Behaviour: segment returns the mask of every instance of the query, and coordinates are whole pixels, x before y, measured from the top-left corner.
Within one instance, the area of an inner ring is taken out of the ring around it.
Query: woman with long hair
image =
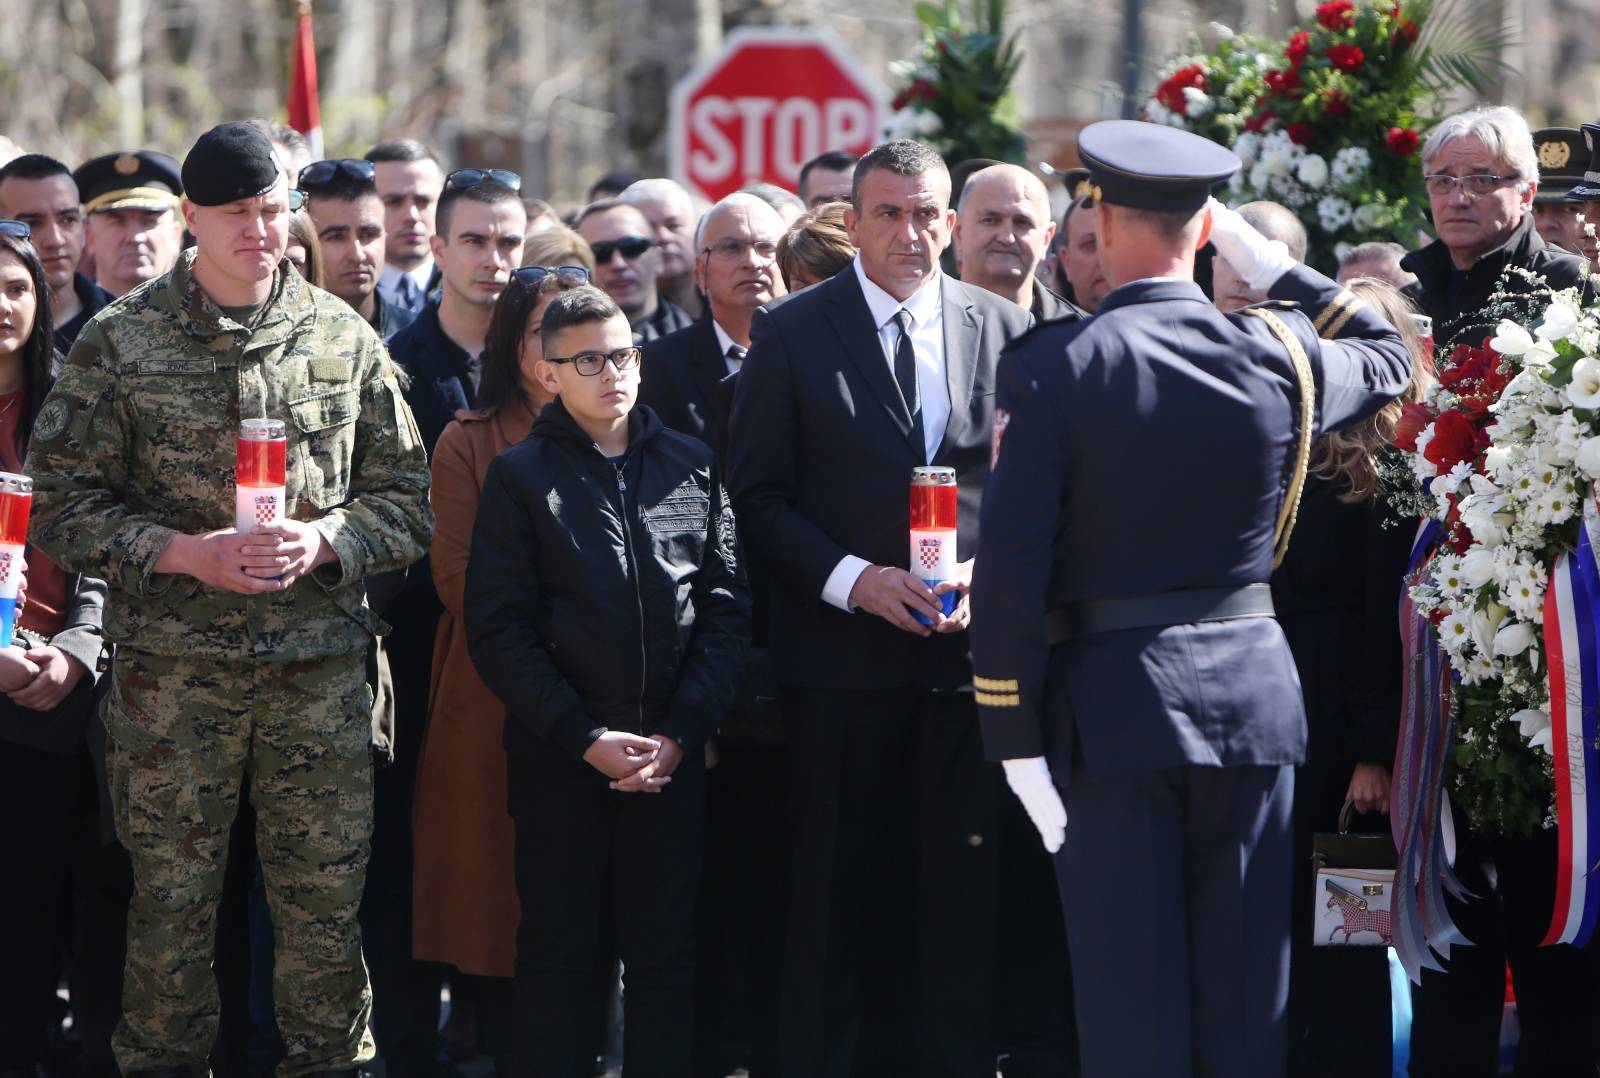
[[[85,765],[85,736],[93,710],[96,671],[102,648],[101,622],[106,590],[103,581],[64,572],[37,550],[28,549],[27,600],[18,610],[14,645],[0,650],[0,818],[10,823],[0,830],[0,862],[15,869],[14,885],[0,889],[0,1031],[0,1074],[31,1074],[45,1059],[50,988],[55,984],[60,898],[85,807],[96,804],[91,772]],[[56,374],[51,312],[43,267],[22,224],[0,221],[0,471],[23,473],[29,435]],[[6,566],[1,571],[21,571],[21,566]]]
[[[1303,690],[1308,731],[1307,762],[1297,769],[1294,807],[1295,873],[1292,900],[1289,1073],[1299,1076],[1389,1074],[1392,1049],[1391,1010],[1386,953],[1383,947],[1313,947],[1311,858],[1313,833],[1337,831],[1344,804],[1365,817],[1358,829],[1386,833],[1390,779],[1400,714],[1401,656],[1397,604],[1417,522],[1397,519],[1387,504],[1379,480],[1379,458],[1388,451],[1403,405],[1421,400],[1432,380],[1432,365],[1414,325],[1415,308],[1387,282],[1362,277],[1347,287],[1398,328],[1413,358],[1413,376],[1406,392],[1361,424],[1323,436],[1315,445],[1292,542],[1271,583],[1275,608],[1295,658]]]
[[[518,269],[494,307],[485,345],[478,411],[462,411],[443,431],[434,453],[432,496],[437,522],[430,557],[432,575],[445,611],[437,628],[427,728],[421,750],[415,798],[414,958],[450,964],[459,973],[477,978],[484,1036],[500,1074],[509,1074],[511,983],[520,910],[513,873],[514,831],[507,809],[506,757],[501,741],[506,709],[479,678],[468,653],[463,624],[462,597],[472,531],[485,473],[496,455],[526,437],[538,412],[553,398],[534,379],[534,364],[542,355],[540,332],[543,310],[558,292],[587,282],[594,258],[582,238],[567,228],[553,226],[528,237],[524,256],[540,260]]]

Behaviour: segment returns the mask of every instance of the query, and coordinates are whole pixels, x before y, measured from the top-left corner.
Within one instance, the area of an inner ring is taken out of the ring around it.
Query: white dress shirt
[[[736,359],[730,356],[728,351],[732,348],[737,347],[743,352],[747,351],[746,346],[740,345],[722,328],[718,322],[713,318],[713,327],[727,371],[730,375],[738,372],[742,366],[742,359]]]
[[[417,267],[409,271],[404,271],[393,265],[386,263],[380,272],[378,287],[388,293],[396,296],[400,290],[400,280],[402,276],[410,276],[415,283],[419,293],[426,299],[428,285],[431,279],[434,267],[434,261],[431,254]]]
[[[925,463],[934,460],[951,412],[943,331],[942,274],[936,270],[933,277],[902,303],[867,278],[858,254],[852,264],[876,328],[884,359],[893,378],[894,358],[900,333],[895,315],[903,308],[912,316],[911,337],[919,390]],[[855,609],[849,597],[857,578],[871,563],[855,555],[846,555],[836,566],[823,587],[823,600],[847,612]]]

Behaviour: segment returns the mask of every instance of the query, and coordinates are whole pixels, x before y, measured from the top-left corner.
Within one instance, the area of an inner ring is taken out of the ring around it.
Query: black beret
[[[1136,209],[1179,212],[1197,211],[1205,206],[1214,189],[1232,176],[1242,165],[1234,152],[1193,133],[1150,122],[1113,120],[1091,124],[1079,134],[1078,153],[1089,170],[1095,200]]]
[[[272,189],[285,174],[285,165],[278,157],[267,135],[251,124],[243,122],[224,122],[201,135],[189,152],[182,165],[182,180],[188,200],[199,206],[219,206],[242,199],[257,197]]]
[[[178,162],[169,155],[147,150],[113,152],[91,159],[72,173],[85,214],[106,211],[132,209],[158,211],[174,209],[183,190]]]
[[[1535,202],[1540,204],[1563,201],[1567,193],[1583,179],[1585,164],[1589,156],[1581,132],[1574,128],[1545,128],[1534,132],[1533,136],[1540,176]]]
[[[1600,200],[1600,124],[1587,123],[1582,125],[1581,132],[1589,155],[1587,167],[1580,179],[1566,194],[1566,199],[1574,201],[1593,201]]]

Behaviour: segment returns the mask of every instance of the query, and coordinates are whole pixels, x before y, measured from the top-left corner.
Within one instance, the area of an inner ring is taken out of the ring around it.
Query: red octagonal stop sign
[[[744,27],[730,35],[722,51],[690,72],[675,86],[671,100],[670,153],[672,173],[685,185],[713,202],[755,180],[775,183],[795,190],[802,165],[819,153],[838,149],[861,155],[878,142],[882,125],[883,91],[829,35],[813,30]]]

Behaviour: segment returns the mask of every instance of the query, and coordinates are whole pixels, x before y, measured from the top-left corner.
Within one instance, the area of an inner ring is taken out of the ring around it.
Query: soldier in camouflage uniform
[[[289,1054],[278,1075],[351,1075],[374,1053],[367,1027],[371,1001],[357,926],[371,827],[370,703],[363,658],[379,622],[364,603],[363,577],[409,564],[425,552],[432,530],[426,457],[381,342],[369,326],[340,300],[307,284],[283,260],[289,215],[286,177],[265,138],[244,124],[224,124],[201,137],[184,164],[185,218],[198,243],[171,272],[109,306],[83,331],[38,419],[27,467],[35,479],[33,538],[60,566],[110,579],[105,637],[118,645],[107,709],[111,795],[118,832],[132,859],[137,885],[129,916],[123,1021],[114,1040],[119,1063],[131,1076],[201,1078],[218,1025],[218,996],[210,969],[227,842],[243,775],[249,776],[276,945],[276,1018]],[[274,531],[241,535],[233,530],[235,435],[241,418],[282,418],[288,429],[286,521]]]

